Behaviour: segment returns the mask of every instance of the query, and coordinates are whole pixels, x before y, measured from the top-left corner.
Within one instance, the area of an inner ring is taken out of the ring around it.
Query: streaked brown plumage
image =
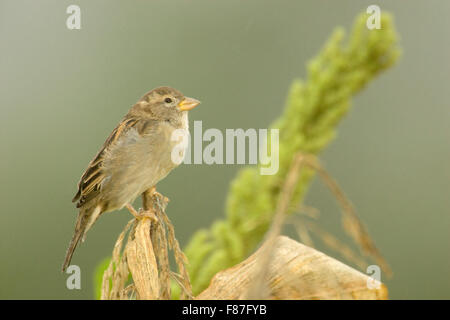
[[[75,228],[75,232],[68,248],[62,270],[66,269],[70,263],[73,253],[80,239],[84,240],[86,233],[102,213],[120,209],[134,201],[143,192],[155,186],[157,182],[164,178],[177,164],[172,161],[171,157],[172,149],[180,141],[172,141],[172,134],[175,129],[183,129],[187,135],[188,127],[188,119],[187,112],[199,104],[198,100],[187,98],[180,92],[170,87],[159,87],[145,94],[129,111],[107,139],[82,176],[78,184],[78,191],[72,201],[76,202],[76,207],[80,209]]]

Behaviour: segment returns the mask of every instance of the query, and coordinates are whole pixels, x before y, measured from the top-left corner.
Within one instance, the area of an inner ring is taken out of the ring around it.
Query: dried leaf
[[[265,298],[270,299],[388,299],[387,288],[382,284],[376,289],[370,289],[366,284],[374,279],[314,249],[303,245],[285,236],[278,236],[273,246],[273,257],[267,266],[268,271],[263,279],[269,290]],[[262,247],[247,259],[239,264],[215,275],[208,288],[198,295],[195,299],[245,299],[248,291],[254,281],[260,280],[255,278],[261,262],[261,256],[265,254],[265,247],[272,244],[265,242]]]
[[[140,300],[159,299],[160,288],[157,264],[152,243],[150,239],[150,234],[151,220],[148,218],[144,218],[139,221],[134,234],[134,239],[128,242],[125,251],[129,269],[132,275],[135,287]]]
[[[111,262],[103,276],[101,299],[138,299],[142,300],[153,299],[171,299],[171,276],[183,291],[182,299],[192,299],[192,292],[189,277],[185,266],[187,260],[176,239],[173,226],[164,211],[169,200],[156,192],[153,188],[143,193],[143,203],[144,209],[133,213],[143,215],[137,219],[130,221],[119,237],[114,248]],[[174,255],[180,274],[176,274],[170,271],[168,251],[169,247],[174,250]],[[125,234],[130,228],[132,221],[134,225],[129,234],[125,249],[121,256]],[[125,287],[131,272],[133,283]]]

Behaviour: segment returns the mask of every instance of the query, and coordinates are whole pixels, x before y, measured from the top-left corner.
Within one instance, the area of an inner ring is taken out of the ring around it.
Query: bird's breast
[[[153,186],[166,176],[172,169],[179,165],[174,156],[178,151],[182,153],[178,155],[184,158],[185,147],[184,142],[186,142],[189,135],[186,116],[186,125],[177,128],[166,122],[161,122],[154,126],[147,132],[140,134],[133,128],[126,133],[108,153],[108,156],[104,163],[104,168],[106,177],[105,182],[102,188],[105,192],[104,194],[108,195],[112,210],[123,207],[127,203],[131,202],[144,191]]]

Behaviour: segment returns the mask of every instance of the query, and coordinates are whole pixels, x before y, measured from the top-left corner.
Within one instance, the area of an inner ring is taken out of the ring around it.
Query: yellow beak
[[[200,104],[200,101],[197,100],[193,98],[186,97],[185,99],[178,104],[178,109],[181,111],[187,111],[191,110]]]

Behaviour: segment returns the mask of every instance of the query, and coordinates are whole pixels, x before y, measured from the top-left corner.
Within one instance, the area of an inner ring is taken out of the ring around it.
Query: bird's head
[[[170,121],[180,119],[183,113],[193,109],[200,104],[200,101],[193,98],[185,97],[182,93],[175,89],[170,87],[158,87],[145,94],[132,109],[133,113],[143,117],[148,117],[153,119]]]

